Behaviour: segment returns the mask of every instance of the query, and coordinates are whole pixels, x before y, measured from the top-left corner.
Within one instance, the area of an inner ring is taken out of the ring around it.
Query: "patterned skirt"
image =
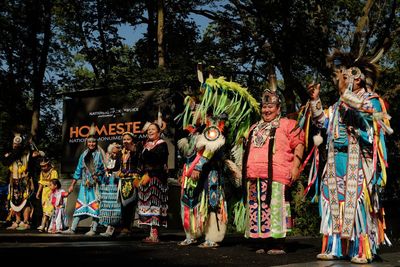
[[[272,182],[272,189],[271,204],[269,207],[267,203],[267,192],[268,180],[264,179],[252,179],[247,181],[248,199],[247,206],[248,222],[245,236],[252,238],[282,238],[286,237],[286,233],[290,231],[292,226],[290,208],[289,202],[285,201],[285,185],[277,182]]]
[[[59,208],[54,209],[54,210],[51,217],[50,222],[48,229],[49,232],[54,233],[58,233],[68,228],[68,221],[66,211],[64,206]]]
[[[121,205],[118,199],[118,185],[114,181],[114,177],[110,175],[108,183],[103,183],[100,187],[100,208],[99,223],[105,226],[111,225],[116,227],[121,221]]]
[[[168,185],[166,181],[164,182],[156,177],[152,177],[147,185],[140,185],[138,196],[138,205],[139,225],[162,226],[167,228],[168,193]]]

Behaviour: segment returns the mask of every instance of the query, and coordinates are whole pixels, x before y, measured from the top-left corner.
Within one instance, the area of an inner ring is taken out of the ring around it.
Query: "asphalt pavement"
[[[178,242],[184,239],[184,233],[178,230],[165,230],[161,231],[160,243],[151,245],[140,242],[146,235],[145,229],[134,229],[132,236],[120,238],[114,237],[109,238],[98,235],[90,237],[84,235],[86,228],[80,228],[77,234],[69,235],[40,233],[36,230],[21,231],[0,229],[0,255],[9,259],[18,259],[19,267],[24,263],[39,264],[58,262],[62,264],[73,264],[79,266],[86,264],[105,266],[125,265],[130,266],[226,266],[308,266],[312,267],[329,266],[400,266],[400,240],[392,240],[393,246],[389,247],[383,246],[378,257],[371,264],[359,265],[350,264],[347,260],[333,261],[317,261],[315,257],[320,251],[321,246],[320,238],[310,237],[288,237],[286,241],[286,255],[274,256],[263,253],[255,253],[261,249],[267,250],[270,246],[270,240],[256,240],[246,239],[238,234],[228,234],[219,248],[200,248],[195,245],[184,247],[177,246]]]

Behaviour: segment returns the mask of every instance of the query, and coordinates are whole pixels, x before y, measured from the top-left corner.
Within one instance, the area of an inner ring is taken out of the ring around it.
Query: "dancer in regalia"
[[[246,227],[245,236],[251,238],[273,238],[272,247],[266,252],[271,255],[285,254],[284,242],[287,234],[291,228],[290,204],[287,195],[287,191],[290,187],[299,177],[301,164],[304,148],[304,133],[300,128],[296,126],[296,121],[281,116],[281,101],[279,96],[276,91],[268,89],[263,93],[261,107],[261,119],[251,127],[249,135],[246,143],[246,148],[244,156],[243,171],[244,185],[246,194],[245,198],[246,208]]]
[[[92,218],[91,229],[85,234],[89,236],[94,236],[96,233],[99,220],[99,186],[101,183],[105,172],[104,165],[104,161],[105,153],[98,145],[97,139],[92,135],[87,138],[86,143],[87,148],[83,152],[80,157],[74,174],[73,179],[68,191],[69,193],[73,192],[75,185],[80,178],[81,182],[77,200],[76,199],[75,209],[71,226],[68,230],[63,231],[64,234],[73,234],[76,232],[79,222],[84,219],[90,217]]]
[[[365,57],[356,57],[349,53],[347,54],[335,51],[328,61],[333,70],[335,84],[337,85],[340,97],[330,108],[324,111],[319,97],[320,89],[320,84],[312,84],[307,88],[311,99],[309,105],[311,112],[311,118],[316,127],[325,128],[327,132],[327,144],[328,156],[322,178],[319,202],[320,206],[321,222],[320,231],[323,235],[322,252],[316,257],[321,260],[330,260],[349,256],[353,263],[366,263],[372,260],[381,244],[390,243],[385,234],[384,210],[381,204],[379,195],[386,182],[387,155],[385,141],[385,135],[392,132],[388,122],[389,116],[381,99],[373,90],[376,83],[378,71],[374,61]]]
[[[246,90],[236,83],[226,81],[222,78],[215,79],[210,78],[202,84],[202,90],[201,100],[196,102],[195,98],[188,96],[185,101],[186,107],[182,115],[183,121],[183,127],[189,135],[179,140],[178,146],[186,160],[181,180],[181,218],[186,235],[185,239],[177,244],[183,246],[194,244],[201,235],[205,235],[205,241],[198,247],[205,248],[217,247],[224,238],[228,220],[228,210],[225,195],[225,180],[226,176],[224,170],[228,161],[227,157],[232,154],[236,162],[240,165],[242,151],[242,141],[250,126],[252,116],[258,112],[258,103]],[[240,181],[234,181],[235,185],[240,186]],[[229,162],[236,166],[233,162]]]

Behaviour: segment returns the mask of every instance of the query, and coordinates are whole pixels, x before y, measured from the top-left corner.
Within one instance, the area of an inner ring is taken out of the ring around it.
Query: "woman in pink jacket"
[[[290,208],[289,203],[285,198],[285,191],[295,181],[299,178],[299,170],[304,149],[304,134],[300,128],[296,128],[296,121],[281,117],[280,112],[281,101],[276,92],[268,90],[264,92],[262,97],[261,120],[251,127],[245,150],[244,161],[243,176],[246,180],[247,204],[247,224],[245,236],[251,238],[275,238],[274,246],[266,253],[275,255],[285,253],[283,244],[287,231],[291,229]]]

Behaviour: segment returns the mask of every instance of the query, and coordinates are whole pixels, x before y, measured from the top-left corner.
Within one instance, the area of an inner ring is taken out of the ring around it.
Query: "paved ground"
[[[268,246],[268,242],[248,240],[236,234],[228,234],[218,249],[201,249],[196,246],[184,247],[178,247],[176,243],[184,238],[183,233],[178,231],[163,231],[161,238],[161,242],[156,245],[142,244],[141,239],[145,237],[145,231],[136,228],[132,237],[120,238],[105,238],[100,236],[88,237],[83,235],[84,229],[80,229],[80,233],[73,235],[56,235],[39,233],[35,231],[14,231],[0,230],[0,255],[5,256],[10,259],[18,259],[19,267],[24,263],[40,263],[57,261],[68,264],[88,264],[113,266],[113,264],[120,264],[127,261],[131,266],[243,266],[312,266],[354,266],[346,261],[331,261],[323,262],[315,260],[315,256],[320,252],[320,238],[292,237],[287,238],[287,254],[282,256],[272,256],[265,254],[257,254],[256,250]],[[400,242],[396,241],[392,247],[382,247],[379,258],[371,264],[357,266],[400,266]]]

